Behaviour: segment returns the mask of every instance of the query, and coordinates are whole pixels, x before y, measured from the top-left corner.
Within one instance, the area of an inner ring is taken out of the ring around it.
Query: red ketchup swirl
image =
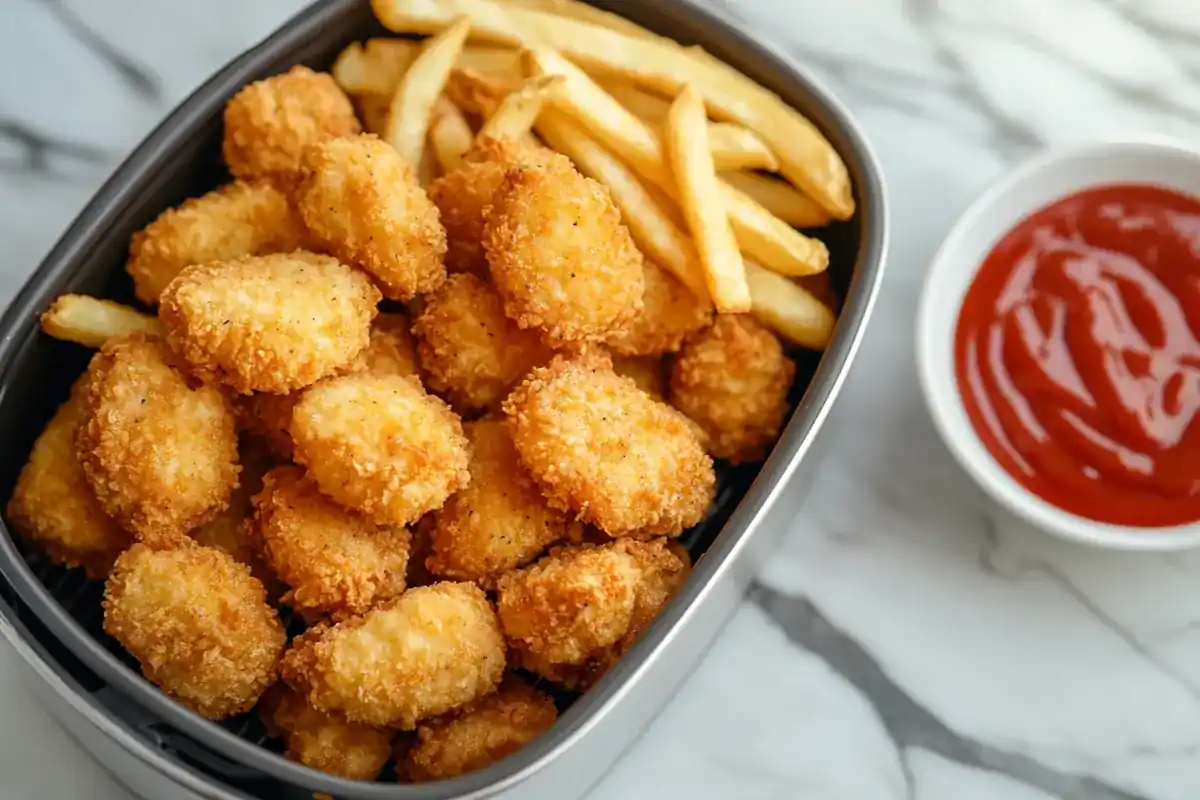
[[[1027,489],[1065,511],[1101,522],[1142,527],[1172,526],[1200,520],[1200,213],[1200,200],[1165,189],[1146,185],[1110,185],[1086,190],[1036,211],[1005,235],[988,255],[964,298],[955,333],[956,374],[967,415],[993,457]]]

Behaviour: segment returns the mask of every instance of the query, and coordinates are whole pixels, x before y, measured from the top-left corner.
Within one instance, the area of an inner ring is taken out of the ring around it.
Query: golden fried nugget
[[[376,779],[391,756],[393,733],[389,731],[348,721],[338,715],[324,713],[313,708],[302,695],[282,684],[276,684],[264,696],[260,708],[260,715],[271,736],[284,739],[286,745],[285,756],[290,760],[333,775],[365,781]]]
[[[707,327],[712,321],[713,311],[711,303],[707,298],[699,299],[677,279],[648,260],[644,266],[645,285],[642,311],[606,337],[604,343],[618,356],[654,355],[678,350],[687,335]]]
[[[522,166],[535,167],[546,164],[550,152],[542,148],[536,149],[509,139],[498,139],[484,136],[464,156],[459,167],[432,182],[428,190],[429,196],[438,208],[446,231],[448,248],[445,258],[446,267],[452,272],[471,272],[484,277],[489,274],[482,243],[486,209],[491,207],[509,169]]]
[[[84,568],[91,579],[103,579],[119,553],[131,544],[132,536],[105,514],[95,496],[76,454],[75,437],[86,416],[87,375],[74,382],[67,401],[61,404],[36,441],[21,472],[7,508],[7,514],[15,530],[23,537],[43,549],[54,563]]]
[[[239,474],[235,417],[228,401],[218,388],[207,386],[192,388],[182,374],[172,367],[175,357],[163,342],[136,336],[109,341],[93,358],[89,366],[85,419],[76,436],[76,453],[103,510],[141,538],[169,532],[183,533],[204,522],[226,506]]]
[[[320,711],[343,713],[351,721],[410,730],[423,719],[450,711],[493,691],[503,675],[506,657],[503,637],[494,611],[483,592],[473,584],[444,582],[411,590],[364,615],[329,627],[320,625],[297,638],[283,660],[283,678]]]
[[[239,396],[234,401],[239,430],[261,440],[275,458],[287,461],[292,459],[293,450],[290,429],[294,407],[300,400],[304,390],[279,395],[262,392]]]
[[[392,375],[355,374],[328,380],[306,391],[294,410],[291,428],[296,460],[306,466],[322,491],[345,506],[363,512],[379,524],[408,525],[426,513],[441,507],[449,496],[468,485],[468,446],[459,419],[442,400],[425,393],[415,378]]]
[[[419,376],[415,341],[411,333],[409,319],[402,313],[381,313],[376,317],[371,326],[368,345],[346,369],[348,373],[364,372],[381,375]]]
[[[446,235],[437,211],[403,159],[390,145],[371,134],[357,137],[327,140],[306,152],[306,176],[299,193],[299,209],[312,234],[340,259],[363,268],[374,277],[387,298],[404,301],[437,288],[445,278]]]
[[[413,332],[418,339],[419,356],[430,390],[445,395],[455,409],[465,413],[490,407],[502,400],[512,386],[534,367],[550,360],[552,353],[535,332],[523,330],[505,315],[502,300],[492,287],[473,274],[455,274],[437,291],[425,298],[423,310],[414,323]]]
[[[554,541],[564,538],[574,526],[562,512],[550,508],[542,496],[537,484],[520,463],[506,421],[498,418],[465,423],[464,428],[471,445],[470,484],[451,498],[441,510],[434,512],[431,528],[431,554],[426,564],[433,574],[449,578],[478,581],[529,562]]]
[[[657,356],[633,356],[613,358],[613,369],[616,374],[632,379],[637,386],[653,398],[660,401],[664,401],[666,384],[665,367],[662,357]]]
[[[294,187],[301,173],[302,160],[305,149],[327,137],[342,137],[358,134],[361,129],[350,100],[328,73],[315,72],[303,66],[294,66],[286,73],[252,83],[242,89],[227,102],[224,111],[223,157],[232,175],[243,178],[265,178],[285,190]]]
[[[374,604],[403,593],[411,540],[409,532],[401,527],[378,526],[361,515],[346,510],[319,492],[314,482],[297,466],[280,466],[265,474],[262,491],[254,497],[254,531],[262,544],[264,555],[280,579],[291,588],[281,600],[306,615],[331,614],[335,619],[366,612]]]
[[[186,267],[162,293],[160,315],[168,330],[168,342],[189,364],[194,373],[207,382],[221,382],[246,395],[255,391],[283,394],[304,387],[346,368],[368,344],[370,325],[381,295],[366,276],[328,256],[299,251]]]
[[[508,756],[550,728],[557,719],[557,710],[552,699],[515,675],[505,677],[498,691],[446,716],[420,723],[417,727],[417,742],[408,749],[402,762],[398,764],[398,773],[412,782],[423,782],[448,778],[483,768]]]
[[[185,536],[165,538],[169,545],[158,550],[140,542],[118,557],[106,584],[104,600],[105,630],[139,660],[146,678],[203,716],[218,719],[250,709],[276,676],[278,659],[286,641],[284,630],[274,610],[267,605],[262,584],[250,575],[249,568],[218,549],[199,545]]]
[[[776,439],[788,410],[787,396],[796,366],[786,355],[778,339],[771,331],[749,315],[719,315],[711,328],[690,338],[675,360],[670,378],[671,403],[706,431],[710,455],[737,463],[762,459]]]
[[[267,182],[249,183],[238,180],[198,197],[186,200],[180,206],[166,210],[145,228],[133,235],[130,242],[130,256],[125,268],[133,280],[136,297],[148,304],[156,304],[163,290],[183,268],[192,264],[225,261],[248,256],[292,251],[303,247],[307,239],[307,232],[298,212],[292,209],[285,195]]]
[[[685,567],[678,557],[669,551],[662,539],[646,542],[624,539],[600,546],[583,545],[558,547],[529,567],[504,574],[498,581],[498,613],[506,638],[514,649],[534,655],[537,659],[553,664],[580,664],[604,648],[617,643],[634,628],[640,599],[651,600],[646,595],[659,593],[664,574],[674,574]]]
[[[573,358],[557,357],[548,367],[538,368],[502,404],[513,424],[514,442],[523,463],[539,482],[552,505],[572,511],[613,537],[627,535],[677,535],[702,519],[713,497],[715,484],[714,466],[697,438],[692,424],[680,413],[637,388],[632,380],[615,374],[607,357],[592,352]]]
[[[523,328],[539,328],[550,343],[598,341],[633,318],[641,310],[644,281],[643,258],[626,229],[606,187],[577,173],[568,158],[552,153],[543,167],[521,167],[510,169],[490,211],[484,228],[483,243],[493,280],[504,301],[506,312]]]

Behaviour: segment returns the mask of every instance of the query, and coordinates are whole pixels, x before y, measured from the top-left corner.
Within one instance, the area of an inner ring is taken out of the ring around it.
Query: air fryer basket
[[[366,0],[331,0],[311,6],[254,49],[228,66],[182,104],[138,149],[99,192],[0,319],[0,430],[7,453],[0,467],[0,497],[7,498],[34,439],[87,362],[88,352],[37,333],[36,316],[59,293],[73,290],[133,302],[130,284],[122,269],[129,235],[166,208],[229,179],[219,160],[220,110],[225,99],[247,82],[283,71],[297,62],[324,69],[347,42],[386,33],[373,19]],[[167,755],[255,797],[308,797],[316,790],[344,798],[454,797],[484,789],[511,772],[503,763],[476,774],[414,789],[383,781],[373,784],[341,780],[286,761],[253,712],[215,724],[179,706],[142,678],[135,661],[102,630],[102,584],[86,580],[81,571],[57,568],[5,530],[0,538],[0,569],[15,590],[10,603],[23,623],[59,661],[70,665],[77,682]],[[797,351],[797,379],[791,395],[792,418],[758,482],[760,464],[720,470],[717,502],[711,516],[682,539],[695,560],[719,537],[739,537],[739,525],[761,510],[766,495],[813,428],[822,405],[812,395],[827,399],[844,371],[873,296],[882,254],[882,234],[867,232],[867,220],[882,227],[882,188],[851,125],[825,96],[772,55],[710,13],[678,0],[636,4],[601,0],[597,3],[684,42],[697,42],[791,100],[825,131],[847,162],[860,198],[857,218],[819,232],[830,249],[833,282],[846,303],[841,322],[825,358]],[[554,730],[522,751],[530,759],[549,753],[554,739],[579,729],[591,712],[607,703],[626,674],[619,667],[579,702],[571,695],[556,695],[565,712]],[[637,660],[656,646],[673,621],[672,607],[691,603],[712,573],[712,564],[700,559],[690,582],[626,660]],[[291,635],[302,629],[301,621],[284,617]],[[805,396],[809,382],[820,389]]]

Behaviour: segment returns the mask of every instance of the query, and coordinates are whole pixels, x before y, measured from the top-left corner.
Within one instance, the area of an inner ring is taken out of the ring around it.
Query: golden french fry
[[[372,0],[372,7],[380,21],[392,31],[428,33],[442,29],[459,13],[469,13],[474,21],[473,33],[477,38],[509,44],[553,46],[587,70],[619,76],[670,95],[690,83],[698,86],[709,110],[717,120],[739,122],[759,134],[778,157],[782,174],[838,219],[847,219],[854,214],[855,205],[846,165],[814,124],[771,92],[708,54],[692,52],[664,38],[641,38],[589,23],[535,10],[515,8],[505,9],[486,0]]]
[[[730,186],[751,198],[759,205],[784,222],[795,227],[804,228],[820,227],[828,224],[832,221],[827,212],[812,200],[784,181],[751,172],[722,171],[720,178]]]
[[[429,133],[429,139],[433,153],[443,174],[452,171],[461,163],[463,155],[469,150],[473,142],[474,135],[462,111],[452,102],[443,95],[434,105]]]
[[[570,158],[581,173],[607,186],[636,244],[650,258],[673,274],[698,297],[706,301],[710,294],[695,245],[673,220],[667,204],[657,199],[619,159],[581,129],[579,125],[562,112],[547,108],[538,119],[536,130],[549,146]]]
[[[829,258],[827,249],[821,241],[801,234],[773,215],[749,197],[731,186],[718,183],[720,200],[724,205],[736,240],[741,250],[762,262],[763,266],[781,274],[794,277],[816,273],[827,269]]]
[[[95,348],[103,346],[110,338],[138,333],[162,337],[165,330],[158,319],[116,302],[75,294],[66,294],[58,297],[41,317],[40,322],[43,331],[53,337]]]
[[[391,100],[389,96],[372,94],[358,96],[355,101],[358,115],[365,131],[379,135],[383,135],[386,127]]]
[[[621,32],[632,37],[655,38],[656,35],[636,23],[611,12],[607,12],[579,0],[502,0],[503,5],[531,10],[541,11],[589,23]]]
[[[517,139],[529,133],[543,108],[561,88],[565,81],[561,76],[538,76],[527,80],[516,90],[505,96],[496,109],[487,119],[477,136],[484,137]]]
[[[504,93],[496,81],[477,71],[467,68],[456,68],[452,73],[446,87],[446,97],[461,109],[486,119],[498,108],[504,97]]]
[[[823,272],[794,279],[796,283],[818,299],[836,313],[840,308],[841,300],[832,282],[829,270]]]
[[[755,169],[774,171],[778,169],[779,163],[772,150],[757,134],[741,125],[734,123],[708,122],[710,148],[716,168],[720,171],[750,170]]]
[[[793,343],[810,349],[821,350],[827,345],[836,323],[836,317],[832,309],[796,282],[765,269],[749,259],[743,263],[752,301],[751,313],[785,339]]]
[[[715,170],[708,146],[706,118],[702,98],[697,90],[689,84],[674,102],[667,117],[665,131],[670,164],[677,182],[681,207],[700,254],[700,260],[705,270],[710,294],[718,311],[732,313],[750,311],[751,301],[742,261],[724,204],[720,198]]]
[[[621,79],[607,79],[602,76],[595,78],[596,82],[616,100],[645,122],[656,125],[661,125],[670,109],[671,100],[643,89]]]
[[[420,167],[428,131],[432,109],[443,89],[458,57],[462,50],[471,26],[471,18],[464,16],[457,19],[448,27],[424,43],[420,53],[412,63],[397,87],[392,99],[384,138],[400,153],[414,171]]]
[[[334,79],[345,92],[352,95],[374,94],[390,96],[420,51],[420,43],[411,40],[378,38],[368,40],[364,43],[353,42],[340,53],[331,70]]]

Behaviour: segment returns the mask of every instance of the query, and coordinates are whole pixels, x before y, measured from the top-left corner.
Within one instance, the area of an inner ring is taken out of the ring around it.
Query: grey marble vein
[[[38,0],[73,38],[111,68],[128,88],[143,99],[157,103],[164,98],[159,80],[150,69],[138,63],[91,28],[60,0]]]
[[[0,117],[0,140],[14,144],[18,150],[16,158],[0,160],[0,173],[19,174],[31,174],[50,179],[66,177],[59,168],[62,162],[92,166],[103,164],[111,160],[111,154],[105,150],[86,143],[61,138],[33,128],[17,119]]]

